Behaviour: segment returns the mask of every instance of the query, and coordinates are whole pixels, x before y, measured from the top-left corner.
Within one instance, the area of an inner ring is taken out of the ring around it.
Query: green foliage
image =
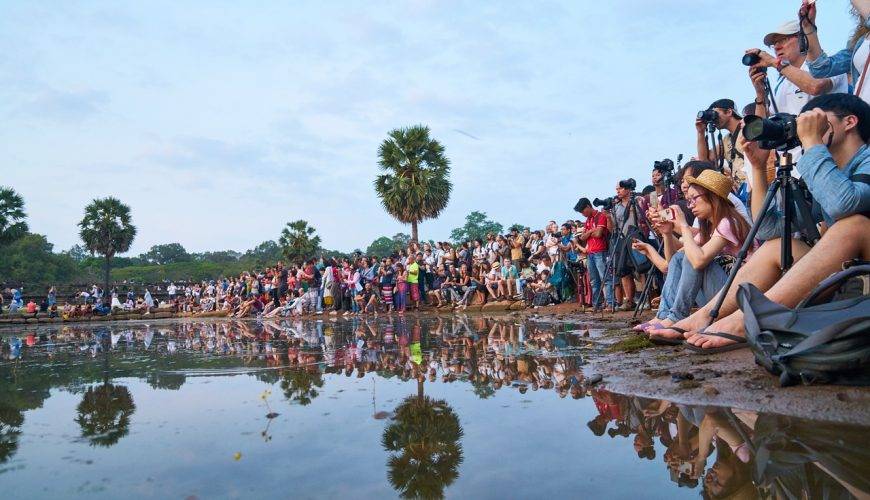
[[[520,233],[521,233],[526,229],[530,229],[529,227],[519,223],[514,223],[508,227],[508,231],[515,229]]]
[[[23,236],[28,231],[28,227],[25,221],[26,217],[23,198],[11,188],[0,186],[0,246],[10,243]]]
[[[318,388],[322,388],[324,384],[322,374],[318,371],[311,372],[303,368],[293,369],[283,373],[280,385],[286,399],[292,404],[298,404],[302,406],[306,406],[312,402],[319,394]]]
[[[257,267],[249,261],[241,261],[226,263],[203,262],[197,261],[191,261],[160,265],[142,265],[113,268],[111,275],[113,283],[126,280],[138,283],[154,283],[165,281],[194,280],[198,281],[214,279],[222,277],[237,276],[246,270],[251,271]]]
[[[488,219],[485,212],[472,211],[466,218],[465,224],[461,227],[453,229],[451,233],[451,239],[458,244],[465,241],[470,241],[479,239],[485,242],[487,233],[501,234],[503,230],[503,226],[501,224]]]
[[[365,251],[365,255],[372,255],[380,257],[386,257],[392,255],[401,249],[407,248],[410,241],[410,236],[404,233],[398,233],[391,238],[384,236],[376,239],[369,245]]]
[[[384,174],[377,176],[374,182],[374,186],[385,210],[400,222],[412,225],[411,239],[418,241],[417,224],[423,220],[437,217],[447,204],[453,184],[449,181],[449,160],[444,153],[444,148],[440,143],[429,136],[430,129],[422,124],[410,127],[392,130],[380,146],[378,151],[379,165]]]
[[[28,233],[2,248],[2,258],[0,258],[0,276],[13,282],[31,285],[39,285],[52,284],[58,281],[71,281],[80,275],[79,269],[75,262],[67,254],[56,254],[52,252],[53,246],[43,235]]]
[[[231,250],[225,250],[223,251],[210,251],[191,254],[193,260],[204,262],[223,263],[230,263],[239,261],[243,255],[239,252]]]
[[[259,244],[252,249],[248,250],[242,257],[244,259],[255,263],[259,268],[269,263],[274,263],[282,258],[282,254],[281,247],[274,240],[268,240]]]
[[[168,243],[170,244],[153,245],[149,251],[141,255],[141,258],[146,260],[150,263],[154,263],[159,265],[190,261],[192,257],[180,243]]]
[[[279,242],[283,256],[288,260],[290,264],[299,263],[310,258],[315,257],[320,247],[321,238],[315,235],[316,230],[312,227],[304,220],[299,220],[287,223],[286,227],[282,230]]]
[[[66,254],[73,260],[78,263],[80,263],[89,257],[90,255],[86,248],[80,244],[76,244],[71,247],[68,251],[62,252]]]
[[[85,215],[79,224],[81,237],[87,250],[110,258],[116,254],[128,251],[136,235],[136,228],[132,224],[131,216],[129,207],[113,197],[95,200],[85,207]]]

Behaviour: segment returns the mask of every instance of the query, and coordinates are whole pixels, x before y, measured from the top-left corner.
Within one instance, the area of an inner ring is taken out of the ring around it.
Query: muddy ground
[[[527,312],[531,320],[565,324],[585,337],[585,329],[589,329],[588,341],[591,348],[585,371],[588,377],[600,373],[604,387],[616,392],[639,395],[689,404],[725,406],[822,420],[870,425],[870,387],[853,387],[825,385],[780,387],[778,378],[757,365],[750,350],[745,349],[714,355],[699,355],[680,347],[653,346],[641,336],[631,331],[630,326],[637,323],[631,313],[601,314],[583,313],[574,307],[560,310],[540,310]]]

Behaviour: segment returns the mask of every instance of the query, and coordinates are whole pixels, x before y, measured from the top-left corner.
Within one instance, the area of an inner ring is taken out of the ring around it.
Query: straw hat
[[[704,188],[728,202],[732,203],[728,198],[732,188],[732,182],[730,178],[718,172],[711,170],[704,170],[698,177],[686,176],[685,181],[690,185],[697,185]]]

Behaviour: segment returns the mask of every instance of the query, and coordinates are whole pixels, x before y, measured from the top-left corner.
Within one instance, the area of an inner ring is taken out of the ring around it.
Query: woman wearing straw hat
[[[729,178],[716,171],[704,170],[697,177],[687,176],[685,180],[689,185],[686,195],[687,205],[699,222],[699,228],[695,229],[688,224],[682,211],[669,208],[674,217],[672,222],[661,220],[655,226],[663,237],[666,258],[668,262],[666,279],[662,290],[660,307],[655,320],[646,329],[660,331],[650,335],[654,342],[670,344],[682,343],[682,331],[670,328],[673,324],[689,315],[691,309],[696,303],[703,304],[712,299],[725,283],[728,275],[723,268],[713,261],[720,255],[736,256],[750,229],[748,224],[728,198],[732,184]],[[648,256],[656,251],[651,245],[637,242],[635,248]],[[662,330],[673,334],[668,336],[661,334]]]

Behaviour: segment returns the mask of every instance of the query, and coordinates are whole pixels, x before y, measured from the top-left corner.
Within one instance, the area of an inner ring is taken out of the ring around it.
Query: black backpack
[[[754,353],[756,362],[772,373],[780,376],[780,385],[813,384],[870,385],[870,297],[864,289],[856,298],[836,298],[833,302],[821,303],[823,299],[851,280],[870,275],[870,264],[855,265],[824,280],[793,310],[771,301],[752,284],[744,283],[738,288],[737,301],[744,314],[748,345]]]

